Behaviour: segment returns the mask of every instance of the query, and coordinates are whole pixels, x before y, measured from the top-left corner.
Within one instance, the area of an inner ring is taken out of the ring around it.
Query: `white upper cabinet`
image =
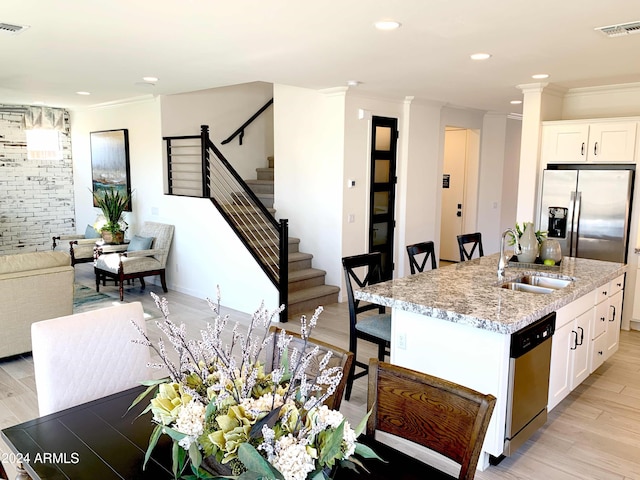
[[[587,147],[589,128],[589,124],[544,124],[542,130],[542,158],[544,162],[549,163],[584,162],[587,157]]]
[[[564,163],[587,162],[598,163],[602,162],[619,163],[633,163],[635,159],[637,128],[638,121],[619,121],[597,122],[572,122],[544,122],[542,129],[542,162],[547,163]]]

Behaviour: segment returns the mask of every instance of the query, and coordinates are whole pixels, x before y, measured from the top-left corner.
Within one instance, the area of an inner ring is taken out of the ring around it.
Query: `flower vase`
[[[517,255],[519,263],[533,263],[538,255],[538,242],[535,233],[533,223],[525,223],[525,229],[519,240],[521,250],[521,254]]]

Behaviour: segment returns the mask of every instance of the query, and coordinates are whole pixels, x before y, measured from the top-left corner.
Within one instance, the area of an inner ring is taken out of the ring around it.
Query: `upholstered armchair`
[[[71,266],[81,263],[94,262],[94,250],[97,242],[101,241],[101,235],[90,223],[86,228],[84,234],[66,235],[60,235],[52,237],[52,251],[59,245],[64,249],[69,244],[69,254],[71,258]],[[123,251],[127,249],[127,245],[110,245],[108,249],[111,252]],[[100,221],[100,216],[97,217],[96,224]]]
[[[174,226],[155,222],[145,222],[139,234],[133,236],[126,251],[122,252],[101,254],[100,248],[94,264],[94,269],[96,281],[96,290],[99,291],[101,281],[111,278],[118,282],[120,299],[122,302],[124,295],[124,281],[139,278],[143,289],[145,286],[144,277],[149,276],[159,275],[163,291],[167,292],[165,273],[167,259],[174,232]]]
[[[95,242],[101,238],[99,233],[91,225],[87,225],[86,229],[84,234],[66,235],[60,235],[52,237],[52,251],[59,245],[64,249],[68,244],[71,260],[71,266],[76,266],[74,264],[90,262],[94,260],[94,252]]]

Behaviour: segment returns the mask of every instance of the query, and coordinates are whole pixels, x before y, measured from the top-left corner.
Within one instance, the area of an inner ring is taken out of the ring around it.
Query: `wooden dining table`
[[[154,427],[150,413],[138,417],[148,403],[143,401],[127,412],[134,399],[143,391],[144,386],[131,389],[16,425],[2,430],[1,436],[11,450],[15,462],[21,462],[32,480],[64,480],[96,479],[157,480],[174,479],[171,468],[171,439],[166,435],[161,436],[145,468],[143,464],[150,436]],[[424,464],[373,439],[364,437],[358,440],[370,445],[385,461],[365,460],[369,472],[340,468],[335,472],[334,480],[360,479],[389,479],[408,480],[430,478],[444,478]]]

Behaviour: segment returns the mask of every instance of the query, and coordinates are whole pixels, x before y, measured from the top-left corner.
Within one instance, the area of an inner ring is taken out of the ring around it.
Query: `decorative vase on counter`
[[[540,250],[540,257],[543,261],[548,259],[552,259],[556,263],[560,262],[562,258],[561,246],[558,240],[546,238],[542,243]]]
[[[535,233],[533,223],[525,223],[525,229],[519,240],[521,248],[521,254],[517,255],[519,263],[533,263],[538,255],[538,242]]]

